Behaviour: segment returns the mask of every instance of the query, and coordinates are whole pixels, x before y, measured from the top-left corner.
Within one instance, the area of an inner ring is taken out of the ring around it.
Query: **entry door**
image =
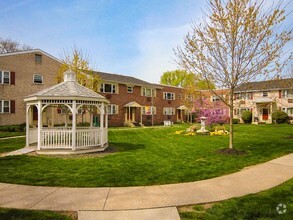
[[[262,117],[263,120],[268,120],[268,108],[263,108],[263,112]]]

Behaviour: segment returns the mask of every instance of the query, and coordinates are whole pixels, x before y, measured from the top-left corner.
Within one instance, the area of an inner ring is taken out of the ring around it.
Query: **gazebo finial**
[[[74,81],[75,83],[76,79],[76,73],[74,72],[70,69],[65,72],[64,73],[64,82],[69,81]]]

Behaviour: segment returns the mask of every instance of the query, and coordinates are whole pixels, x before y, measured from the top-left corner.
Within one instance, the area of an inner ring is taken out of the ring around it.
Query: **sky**
[[[191,30],[191,23],[199,21],[203,16],[203,11],[206,11],[207,5],[206,0],[80,0],[0,0],[0,37],[5,38],[7,37],[32,47],[41,49],[58,58],[62,57],[62,54],[71,52],[74,46],[82,50],[89,58],[91,66],[94,70],[132,76],[153,83],[158,83],[162,74],[167,71],[178,69],[173,50],[178,46],[183,45],[184,36]],[[293,7],[290,3],[291,12]]]

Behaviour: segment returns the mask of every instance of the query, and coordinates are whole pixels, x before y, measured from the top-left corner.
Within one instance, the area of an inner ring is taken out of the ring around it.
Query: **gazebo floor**
[[[60,154],[64,155],[65,154],[80,154],[91,153],[103,151],[108,147],[108,144],[107,144],[103,146],[96,146],[86,147],[78,148],[75,150],[70,149],[72,148],[65,149],[67,148],[59,148],[51,149],[53,148],[44,149],[46,148],[41,148],[41,150],[37,150],[36,153],[39,154],[48,155],[52,154],[56,155]]]

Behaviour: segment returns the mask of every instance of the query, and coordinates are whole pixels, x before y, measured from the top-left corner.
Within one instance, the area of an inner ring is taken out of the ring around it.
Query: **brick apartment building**
[[[195,97],[186,94],[184,88],[149,83],[145,81],[129,76],[99,72],[95,72],[101,79],[99,93],[107,98],[110,102],[108,109],[109,126],[119,126],[163,124],[164,121],[181,122],[192,121],[191,113],[195,111],[194,105],[196,102]],[[61,61],[49,54],[41,50],[37,49],[28,51],[0,54],[0,125],[5,125],[20,124],[25,122],[25,116],[26,108],[23,98],[27,96],[49,87],[57,83],[57,72],[61,64]],[[272,112],[278,109],[283,110],[293,117],[293,79],[288,79],[284,80],[275,80],[271,82],[256,82],[241,85],[235,92],[235,116],[241,118],[241,113],[245,110],[252,110],[254,119],[268,123],[272,123],[271,116]],[[223,114],[227,114],[228,108],[219,101],[219,99],[208,91],[200,91],[196,98],[201,97],[202,101],[206,102],[208,106],[216,111],[223,110]],[[55,119],[61,124],[65,121],[71,121],[71,116],[66,113],[66,109],[56,106],[57,115]],[[47,111],[43,117],[43,124],[50,127],[50,122],[51,112]],[[85,111],[81,110],[77,119],[78,123],[84,122],[84,119],[88,119]],[[36,124],[37,118],[37,110],[34,108],[30,116],[31,124]],[[227,95],[227,90],[222,90],[224,98]],[[94,120],[99,121],[96,117]]]
[[[0,125],[20,124],[25,122],[25,112],[26,106],[22,98],[26,96],[56,84],[56,74],[61,62],[56,58],[41,50],[36,49],[28,51],[11,53],[0,54]]]
[[[100,94],[104,96],[111,102],[108,108],[109,122],[109,126],[121,126],[141,123],[145,125],[160,124],[165,120],[169,120],[173,122],[187,120],[187,109],[184,105],[184,92],[182,88],[160,85],[155,85],[133,77],[107,73],[96,72],[100,77],[102,81],[100,85]],[[26,107],[23,98],[29,95],[49,87],[57,83],[57,73],[62,61],[41,50],[37,49],[28,51],[0,54],[0,125],[5,125],[20,124],[25,122],[25,117]],[[62,108],[56,107],[56,111],[59,115],[56,119],[62,124],[65,119],[71,121],[70,115],[66,115],[66,111]],[[43,124],[50,127],[50,112],[45,112]],[[30,116],[32,125],[38,120],[35,107]],[[81,110],[78,122],[82,122],[86,117],[85,113]]]
[[[289,78],[287,79],[278,79],[266,81],[253,82],[249,82],[241,85],[235,90],[234,97],[234,116],[237,118],[241,118],[242,112],[246,110],[252,111],[252,115],[253,123],[263,122],[264,123],[272,123],[272,113],[278,110],[286,112],[288,116],[293,117],[293,78]]]

